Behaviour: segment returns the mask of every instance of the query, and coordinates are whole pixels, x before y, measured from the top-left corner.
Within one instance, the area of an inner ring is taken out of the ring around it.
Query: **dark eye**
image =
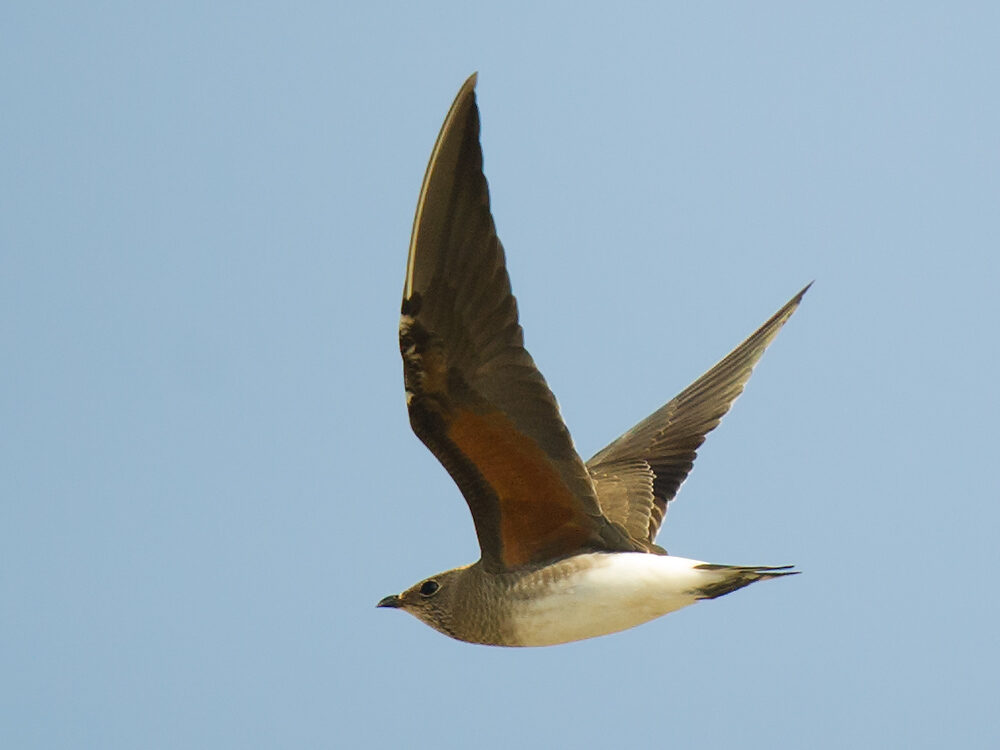
[[[437,592],[439,588],[439,584],[433,580],[426,580],[421,586],[419,590],[420,594],[427,597],[431,596]]]

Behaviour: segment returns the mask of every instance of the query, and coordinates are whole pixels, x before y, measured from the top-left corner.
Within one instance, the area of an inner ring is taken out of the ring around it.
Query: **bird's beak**
[[[398,595],[390,595],[380,600],[376,606],[378,607],[399,608],[403,605]]]

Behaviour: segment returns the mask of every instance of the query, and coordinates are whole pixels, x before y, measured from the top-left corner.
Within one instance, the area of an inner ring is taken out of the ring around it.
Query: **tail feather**
[[[781,566],[735,566],[704,563],[696,566],[696,569],[709,571],[719,574],[712,577],[710,581],[695,591],[699,599],[713,599],[725,595],[761,580],[799,574],[801,571],[792,570],[793,566],[789,565]]]

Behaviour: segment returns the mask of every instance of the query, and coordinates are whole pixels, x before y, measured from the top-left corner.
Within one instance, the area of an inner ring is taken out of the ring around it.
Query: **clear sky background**
[[[996,479],[1000,303],[1000,11],[995,3],[772,3],[650,4],[422,3],[6,3],[0,13],[0,746],[8,748],[996,747],[1000,741],[996,575],[1000,488]],[[470,518],[456,487],[408,428],[395,332],[409,233],[427,157],[457,87],[478,69],[486,171],[530,350],[552,387],[584,458],[674,395],[814,278],[815,284],[719,430],[711,435],[658,540],[673,553],[722,563],[799,565],[804,575],[753,587],[614,636],[548,649],[500,650],[452,642],[402,613],[373,608],[379,598],[479,555]]]

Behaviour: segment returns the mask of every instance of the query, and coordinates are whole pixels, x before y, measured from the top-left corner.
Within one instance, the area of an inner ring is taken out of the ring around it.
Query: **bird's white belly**
[[[554,576],[540,586],[538,581],[526,580],[523,588],[515,592],[516,600],[511,613],[518,642],[525,646],[551,645],[589,638],[630,628],[684,607],[698,600],[696,591],[705,581],[705,571],[696,569],[703,562],[678,557],[639,553],[593,553],[573,558],[556,565],[566,565],[566,576]]]

